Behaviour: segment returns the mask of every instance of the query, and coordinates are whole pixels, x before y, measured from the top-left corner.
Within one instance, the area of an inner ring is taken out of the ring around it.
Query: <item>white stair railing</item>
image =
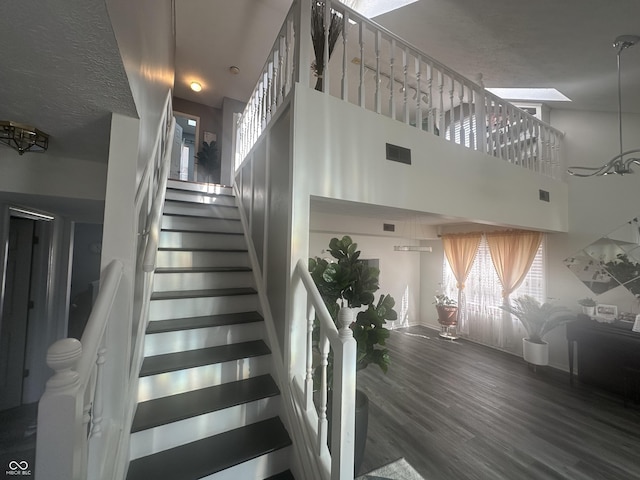
[[[293,82],[313,88],[317,79],[310,73],[313,62],[322,63],[322,92],[403,123],[430,134],[555,179],[562,179],[560,150],[563,133],[510,103],[485,90],[483,86],[457,73],[391,32],[335,0],[322,1],[325,25],[332,12],[343,18],[344,28],[330,59],[326,47],[324,58],[312,60],[312,47],[309,28],[311,21],[311,4],[319,0],[295,0],[272,48],[254,91],[236,127],[236,168],[241,164],[282,103],[282,99],[289,93]],[[325,44],[329,32],[325,28]]]
[[[139,220],[134,233],[139,232],[138,240],[144,244],[138,251],[143,258],[135,259],[136,269],[133,278],[128,277],[120,259],[102,259],[107,264],[102,273],[99,292],[81,340],[70,338],[58,340],[48,350],[47,363],[55,372],[48,382],[38,408],[38,430],[36,450],[36,478],[50,480],[114,479],[124,477],[128,457],[128,436],[135,406],[138,374],[142,360],[143,342],[147,319],[158,240],[175,127],[171,101],[171,91],[167,92],[153,148],[135,193],[135,202],[132,206]],[[136,332],[129,344],[113,346],[107,343],[109,324],[113,321],[112,306],[132,298],[134,307],[126,324]],[[105,375],[111,349],[116,350],[129,359],[127,371],[115,372],[112,376]],[[122,391],[117,408],[107,408],[104,399],[113,391]],[[104,412],[120,412],[118,418],[105,418]]]
[[[47,353],[47,365],[54,370],[54,375],[47,381],[46,389],[38,405],[38,420],[36,468],[39,478],[54,480],[88,479],[87,469],[90,439],[102,437],[103,406],[101,392],[104,387],[102,375],[107,348],[104,343],[107,320],[116,297],[123,271],[123,263],[114,259],[106,268],[100,286],[100,290],[81,339],[67,338],[59,340],[50,347]]]
[[[341,327],[338,331],[308,270],[307,262],[301,259],[296,265],[294,279],[302,284],[307,296],[306,341],[303,353],[306,359],[305,378],[294,377],[294,391],[298,408],[305,413],[306,427],[312,438],[314,452],[320,459],[323,477],[338,480],[354,479],[355,417],[356,352],[357,346],[350,326],[354,320],[354,310],[346,308],[340,309],[338,321]],[[331,421],[331,452],[329,452],[327,435],[328,429],[327,407],[329,395],[331,395],[332,414]],[[331,389],[327,379],[328,356],[331,348],[333,352],[333,379]],[[319,388],[314,397],[314,375],[320,375]],[[319,335],[315,351],[313,334],[316,321]],[[318,365],[314,363],[314,351],[319,357]]]

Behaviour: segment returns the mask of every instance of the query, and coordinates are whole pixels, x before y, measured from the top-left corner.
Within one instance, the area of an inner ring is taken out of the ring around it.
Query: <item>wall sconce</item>
[[[8,121],[0,121],[0,143],[4,144],[17,150],[20,155],[26,152],[42,152],[47,151],[49,135],[44,133],[33,127],[26,125]]]

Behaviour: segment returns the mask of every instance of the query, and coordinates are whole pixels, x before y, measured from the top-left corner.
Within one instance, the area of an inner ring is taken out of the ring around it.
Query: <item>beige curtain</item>
[[[512,292],[520,286],[530,268],[543,237],[541,232],[517,230],[513,231],[503,231],[487,233],[486,238],[490,250],[492,261],[503,288],[503,303],[508,306],[510,302],[509,297]],[[503,340],[505,344],[510,342],[513,338],[513,325],[511,315],[507,312],[503,312]]]
[[[444,251],[452,271],[456,279],[458,291],[458,327],[461,332],[468,333],[468,327],[466,313],[464,292],[465,282],[468,276],[477,253],[482,234],[479,232],[475,233],[455,234],[447,234],[442,236]]]

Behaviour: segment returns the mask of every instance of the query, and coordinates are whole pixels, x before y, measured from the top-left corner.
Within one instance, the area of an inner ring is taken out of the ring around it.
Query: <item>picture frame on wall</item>
[[[616,305],[600,304],[596,304],[596,310],[595,315],[597,319],[608,322],[608,323],[613,322],[617,318],[618,314],[618,308]]]

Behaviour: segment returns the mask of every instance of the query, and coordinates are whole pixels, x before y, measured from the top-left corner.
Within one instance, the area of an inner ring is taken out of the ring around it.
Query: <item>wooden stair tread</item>
[[[151,356],[144,359],[140,372],[140,377],[153,375],[190,368],[236,360],[246,358],[267,355],[271,353],[267,345],[261,339],[252,341],[204,348],[179,352]]]
[[[278,388],[271,376],[267,374],[247,379],[236,381],[142,402],[138,404],[131,431],[133,433],[144,430],[212,412],[277,395],[280,393]]]
[[[241,249],[215,248],[210,248],[182,247],[159,247],[157,251],[165,251],[188,252],[226,252],[231,253],[236,252],[245,253],[249,251],[245,248]]]
[[[241,220],[238,218],[216,217],[211,217],[182,213],[171,213],[163,212],[163,216],[174,217],[186,217],[194,219],[198,219],[203,221],[216,220],[237,222]],[[229,207],[232,208],[238,208],[236,207]]]
[[[208,267],[198,266],[192,267],[160,267],[155,269],[155,274],[187,273],[213,273],[250,272],[253,270],[249,267],[237,266],[226,266],[220,267],[212,266]]]
[[[291,445],[291,441],[282,423],[279,418],[275,417],[216,435],[134,460],[130,464],[126,480],[170,479],[195,480]]]
[[[212,235],[237,235],[244,236],[244,232],[230,232],[224,231],[202,230],[190,229],[178,228],[180,229],[174,228],[161,228],[161,232],[189,233],[205,234]]]
[[[290,470],[285,471],[272,476],[265,480],[295,480],[295,478]]]
[[[152,292],[151,301],[158,300],[185,299],[192,298],[230,296],[247,295],[251,295],[257,293],[253,288],[245,287],[238,287],[234,288],[205,289],[199,290],[182,290],[172,291]]]
[[[220,326],[235,325],[263,321],[263,318],[257,311],[245,312],[221,314],[215,315],[194,317],[163,320],[151,321],[148,324],[146,334],[152,334],[177,331]]]

